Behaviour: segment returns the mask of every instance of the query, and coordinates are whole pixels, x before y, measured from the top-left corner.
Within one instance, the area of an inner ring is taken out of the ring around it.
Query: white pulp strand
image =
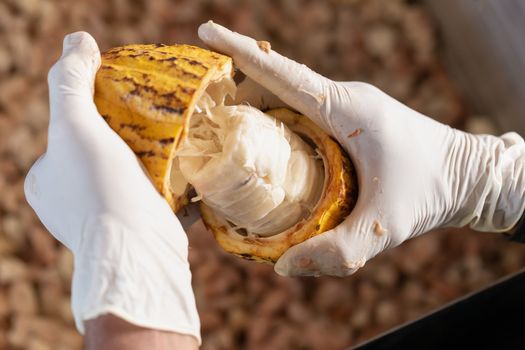
[[[223,105],[228,88],[215,83],[210,93],[209,88],[201,99],[192,118],[188,135],[177,154],[180,171],[184,177],[195,189],[200,199],[217,212],[239,228],[244,228],[248,233],[267,236],[283,231],[310,214],[321,194],[324,182],[323,161],[315,158],[315,151],[298,136],[292,133],[284,124],[254,108],[246,105],[230,106]]]

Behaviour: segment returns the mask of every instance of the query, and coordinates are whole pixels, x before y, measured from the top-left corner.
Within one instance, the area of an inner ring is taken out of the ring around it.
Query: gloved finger
[[[62,55],[48,73],[48,81],[50,97],[51,124],[58,118],[79,119],[88,112],[97,111],[93,101],[94,83],[95,76],[101,62],[100,50],[92,36],[85,32],[77,32],[68,35],[64,38]]]
[[[316,236],[288,249],[277,262],[274,268],[277,273],[282,276],[316,276],[325,275],[341,277],[351,275],[364,265],[367,261],[385,248],[388,244],[387,229],[377,226],[376,213],[364,214],[355,211],[336,228]]]
[[[274,267],[275,272],[282,276],[319,276],[323,275],[338,276],[347,276],[354,272],[366,262],[365,258],[360,258],[355,261],[347,263],[344,250],[347,245],[344,232],[328,231],[290,248],[278,260]]]
[[[270,49],[268,43],[264,44],[246,36],[233,32],[226,28],[210,21],[201,25],[198,30],[199,37],[212,48],[232,57],[235,63],[245,74],[277,96],[288,105],[313,119],[321,127],[326,128],[321,111],[324,104],[331,84],[330,80],[316,73],[307,67],[285,57]]]

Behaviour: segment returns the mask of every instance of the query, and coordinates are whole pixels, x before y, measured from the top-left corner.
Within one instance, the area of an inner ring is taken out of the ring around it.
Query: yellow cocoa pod
[[[190,45],[175,45],[167,46],[159,44],[151,45],[129,45],[112,49],[102,54],[102,63],[95,80],[95,102],[99,112],[107,122],[127,143],[143,163],[156,187],[176,212],[187,203],[187,186],[174,192],[170,182],[170,173],[176,148],[188,130],[188,124],[196,103],[210,83],[232,75],[232,61],[229,57]]]

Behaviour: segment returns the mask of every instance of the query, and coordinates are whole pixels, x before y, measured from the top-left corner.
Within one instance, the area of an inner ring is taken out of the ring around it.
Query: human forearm
[[[86,321],[85,345],[84,346],[86,350],[126,349],[131,350],[154,349],[162,350],[165,349],[187,349],[189,350],[198,348],[197,341],[193,336],[177,333],[139,327],[127,322],[120,318],[109,314],[100,316],[94,319]]]

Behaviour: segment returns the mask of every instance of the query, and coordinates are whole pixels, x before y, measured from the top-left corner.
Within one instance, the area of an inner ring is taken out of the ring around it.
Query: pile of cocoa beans
[[[73,272],[73,256],[45,230],[25,201],[23,193],[23,179],[31,164],[45,151],[48,117],[46,73],[60,54],[63,35],[83,29],[94,36],[102,50],[128,43],[185,43],[201,45],[195,32],[199,24],[210,19],[258,39],[270,41],[274,49],[333,79],[368,81],[421,112],[455,127],[495,132],[487,118],[476,117],[464,101],[447,72],[441,57],[443,45],[431,16],[419,2],[396,0],[292,0],[270,1],[248,0],[88,0],[74,1],[48,0],[5,0],[0,3],[0,349],[59,350],[82,349],[82,337],[75,329],[70,308],[70,282]],[[193,272],[193,283],[202,322],[203,349],[342,349],[374,336],[392,327],[416,318],[440,306],[520,269],[525,264],[525,247],[508,242],[499,235],[475,233],[465,229],[429,233],[383,254],[370,262],[353,276],[346,278],[283,278],[276,275],[271,266],[245,261],[222,252],[202,226],[195,226],[190,233],[190,260]]]

